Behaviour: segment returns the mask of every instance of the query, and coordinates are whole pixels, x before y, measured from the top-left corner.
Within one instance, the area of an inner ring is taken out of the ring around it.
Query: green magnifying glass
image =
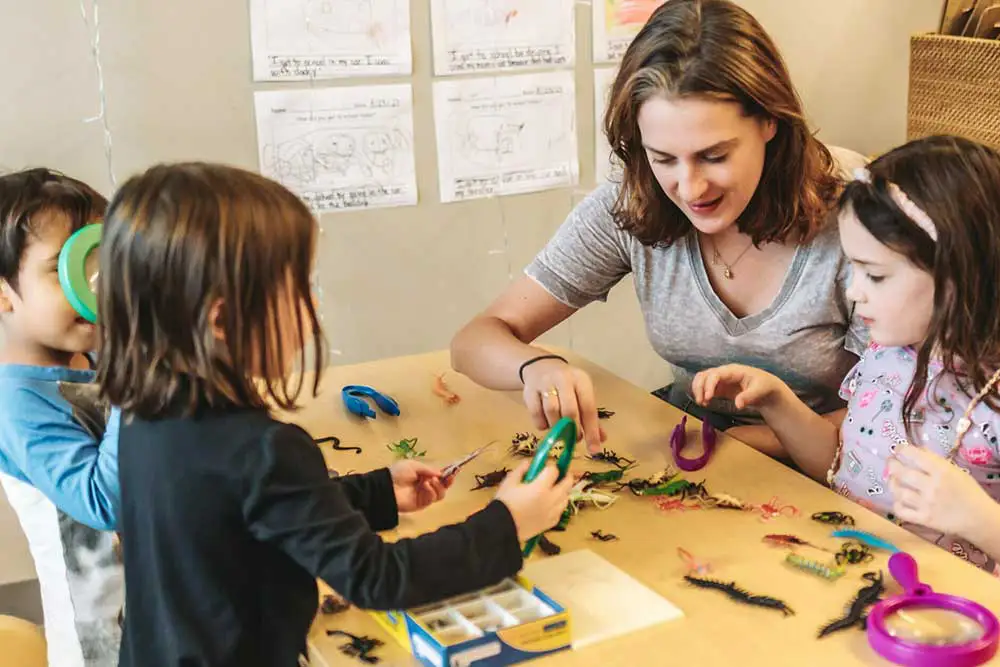
[[[102,232],[102,223],[93,223],[79,229],[64,244],[58,259],[58,276],[63,292],[76,312],[83,318],[92,323],[97,322],[97,299],[96,290],[99,271],[98,253]]]
[[[557,462],[557,466],[559,473],[557,481],[561,481],[567,473],[572,460],[577,439],[577,431],[575,422],[567,417],[562,417],[552,428],[547,435],[537,446],[536,453],[528,470],[523,477],[523,482],[531,482],[542,472],[548,460],[552,447],[561,442],[564,445]],[[523,556],[527,558],[540,540],[540,534],[529,539],[524,547]]]

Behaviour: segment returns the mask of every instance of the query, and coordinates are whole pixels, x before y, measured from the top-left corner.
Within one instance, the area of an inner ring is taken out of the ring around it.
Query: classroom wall
[[[574,205],[593,186],[594,132],[589,2],[577,2],[577,85],[581,183],[578,188],[444,205],[438,203],[431,92],[429,0],[412,0],[414,75],[380,82],[413,82],[419,206],[323,215],[319,258],[323,317],[339,364],[444,348],[455,330],[485,305],[523,268]],[[246,0],[100,0],[101,45],[114,168],[118,180],[159,160],[217,160],[253,169],[258,168],[250,64],[249,18]],[[934,29],[940,14],[941,0],[743,0],[781,46],[811,119],[823,140],[871,154],[904,140],[909,34]],[[99,112],[97,80],[79,4],[62,0],[0,0],[0,167],[53,166],[89,181],[105,192],[111,191],[100,122],[83,122]],[[649,390],[670,381],[668,369],[650,350],[628,281],[613,292],[609,303],[589,307],[545,338],[549,342],[568,346]],[[9,549],[7,535],[2,534],[0,549]]]

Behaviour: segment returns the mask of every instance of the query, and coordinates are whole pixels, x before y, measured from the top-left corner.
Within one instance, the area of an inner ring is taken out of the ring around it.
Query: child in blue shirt
[[[112,667],[116,665],[120,638],[119,618],[124,597],[123,569],[115,545],[119,491],[117,472],[118,413],[100,402],[89,357],[97,341],[96,327],[77,315],[63,294],[57,274],[58,253],[73,231],[102,218],[107,203],[104,197],[82,182],[47,169],[32,169],[0,177],[0,406],[0,483],[18,517],[32,553],[41,589],[49,667]]]

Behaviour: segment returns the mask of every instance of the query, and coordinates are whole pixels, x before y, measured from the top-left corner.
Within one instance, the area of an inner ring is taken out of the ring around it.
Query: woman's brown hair
[[[619,226],[647,245],[672,243],[692,230],[690,221],[659,187],[642,144],[638,123],[639,108],[652,97],[697,97],[736,102],[746,116],[776,122],[776,135],[767,145],[763,172],[757,189],[737,223],[740,231],[749,235],[754,244],[792,239],[797,242],[807,242],[826,221],[841,187],[830,152],[809,130],[798,97],[777,46],[751,14],[728,0],[668,0],[653,13],[626,51],[612,87],[603,128],[614,153],[623,166],[623,180],[613,212]]]
[[[932,317],[926,337],[919,347],[914,378],[905,398],[903,410],[905,428],[912,438],[911,417],[915,404],[927,387],[928,368],[932,355],[941,359],[945,372],[955,375],[962,390],[972,395],[986,385],[988,379],[1000,365],[1000,310],[997,306],[1000,281],[1000,153],[976,142],[951,136],[935,136],[909,142],[881,156],[869,165],[870,183],[860,179],[847,184],[838,207],[851,210],[860,222],[878,241],[934,277],[935,292]],[[887,185],[892,182],[933,221],[937,236],[936,242],[901,210],[890,195]],[[985,401],[996,411],[1000,407],[995,390],[987,395]]]
[[[156,166],[128,180],[115,194],[109,206],[100,247],[99,310],[102,342],[97,374],[103,395],[126,413],[152,420],[166,413],[190,415],[201,408],[268,407],[268,401],[283,409],[293,409],[304,382],[300,372],[290,379],[285,357],[290,344],[297,350],[299,369],[306,370],[309,351],[313,357],[313,393],[317,390],[325,354],[325,343],[311,296],[311,271],[318,224],[306,206],[286,188],[257,174],[232,167],[199,163]],[[296,323],[293,338],[282,332],[284,317]]]

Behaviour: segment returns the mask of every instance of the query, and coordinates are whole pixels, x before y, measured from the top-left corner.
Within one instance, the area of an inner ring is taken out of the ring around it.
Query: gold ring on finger
[[[558,389],[554,387],[542,393],[543,397],[547,397],[551,396],[554,397],[558,397],[559,393]]]

